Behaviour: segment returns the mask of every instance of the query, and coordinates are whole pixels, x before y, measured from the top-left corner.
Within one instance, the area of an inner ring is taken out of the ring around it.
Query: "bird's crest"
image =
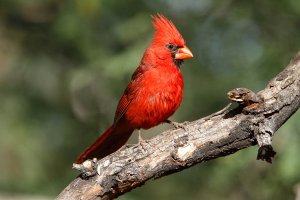
[[[155,29],[154,41],[159,43],[161,42],[165,43],[168,42],[172,42],[179,46],[184,46],[185,42],[183,38],[175,26],[171,21],[161,14],[157,14],[157,15],[151,17],[154,19],[153,26]]]

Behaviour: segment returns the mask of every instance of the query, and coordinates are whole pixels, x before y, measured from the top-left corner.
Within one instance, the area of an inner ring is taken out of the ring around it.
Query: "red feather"
[[[76,163],[80,163],[87,159],[97,158],[100,159],[117,150],[124,145],[132,133],[136,129],[148,129],[161,123],[168,119],[177,109],[182,101],[183,93],[183,78],[180,69],[180,65],[183,59],[191,58],[192,54],[189,49],[185,46],[185,42],[178,30],[172,22],[162,15],[152,16],[154,20],[153,25],[155,29],[154,37],[152,42],[145,52],[139,66],[134,73],[130,82],[124,92],[121,98],[116,111],[113,125],[98,138],[95,143],[88,148],[77,158]]]

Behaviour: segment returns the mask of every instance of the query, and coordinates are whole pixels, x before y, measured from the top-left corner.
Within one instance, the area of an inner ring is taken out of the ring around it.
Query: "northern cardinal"
[[[96,158],[100,159],[116,151],[124,145],[135,129],[148,129],[164,122],[171,123],[168,119],[177,109],[181,103],[183,95],[183,77],[180,68],[184,59],[192,58],[193,55],[185,43],[183,38],[173,23],[161,14],[152,17],[154,20],[153,25],[155,29],[155,33],[152,42],[146,50],[138,67],[133,74],[131,79],[120,100],[115,115],[113,125],[106,130],[94,143],[78,156],[75,163],[79,164],[88,159]]]

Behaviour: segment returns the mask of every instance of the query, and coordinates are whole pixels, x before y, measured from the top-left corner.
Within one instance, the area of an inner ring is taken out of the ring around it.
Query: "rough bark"
[[[230,99],[241,104],[233,109],[226,109],[201,119],[185,124],[186,129],[175,129],[166,131],[154,138],[139,145],[124,148],[94,163],[90,161],[80,166],[74,166],[93,176],[86,178],[80,176],[71,182],[61,193],[57,199],[64,199],[68,200],[75,199],[111,199],[119,196],[135,188],[144,184],[148,179],[154,179],[183,170],[201,162],[231,154],[241,149],[249,147],[258,143],[259,145],[258,159],[262,159],[271,162],[275,154],[271,145],[271,140],[275,132],[296,112],[300,105],[300,51],[285,69],[269,82],[266,88],[255,94],[249,90],[251,95],[245,95],[229,93],[228,95]],[[245,90],[232,90],[235,92]]]

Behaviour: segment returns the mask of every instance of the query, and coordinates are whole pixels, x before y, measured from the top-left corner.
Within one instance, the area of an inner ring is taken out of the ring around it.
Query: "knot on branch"
[[[189,158],[191,157],[194,152],[197,148],[192,142],[191,144],[187,144],[184,146],[180,147],[176,150],[177,151],[173,153],[172,158],[177,161],[180,162],[184,162]]]
[[[258,108],[259,104],[263,102],[263,98],[256,94],[252,91],[246,88],[235,88],[227,93],[227,97],[232,101],[237,103],[242,107],[244,111],[249,112]]]
[[[80,164],[73,163],[73,167],[72,168],[81,172],[81,176],[83,179],[87,179],[89,177],[96,175],[97,163],[97,159],[95,158],[92,160],[87,160]]]

